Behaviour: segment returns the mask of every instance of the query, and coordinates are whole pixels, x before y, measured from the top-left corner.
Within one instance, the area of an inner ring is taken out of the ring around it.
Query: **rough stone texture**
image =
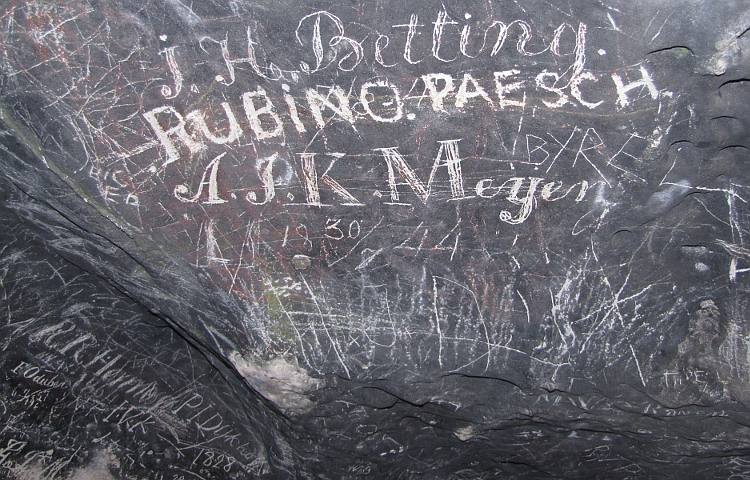
[[[136,479],[353,478],[456,479],[503,478],[750,478],[750,327],[748,323],[750,179],[748,163],[750,4],[744,1],[342,1],[25,1],[0,1],[0,317],[0,477],[16,479]]]

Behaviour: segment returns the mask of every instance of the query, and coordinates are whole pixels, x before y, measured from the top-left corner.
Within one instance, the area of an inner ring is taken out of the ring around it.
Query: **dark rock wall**
[[[57,479],[432,478],[750,478],[750,328],[748,324],[750,177],[748,162],[750,4],[744,1],[314,1],[6,1],[0,2],[0,220],[0,345],[0,477]]]

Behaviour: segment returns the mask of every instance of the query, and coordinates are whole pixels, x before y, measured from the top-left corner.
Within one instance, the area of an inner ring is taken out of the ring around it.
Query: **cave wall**
[[[22,2],[0,1],[0,238],[0,363],[0,476],[16,479],[468,478],[745,478],[750,476],[748,291],[750,276],[748,159],[750,6],[746,1],[419,1],[116,1]]]

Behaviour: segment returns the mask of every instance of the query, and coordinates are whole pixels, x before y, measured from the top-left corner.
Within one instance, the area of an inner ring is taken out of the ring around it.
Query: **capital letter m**
[[[439,141],[440,146],[432,167],[426,186],[421,180],[399,152],[397,147],[390,147],[373,149],[382,153],[388,169],[388,179],[391,201],[397,203],[400,198],[397,186],[397,175],[401,177],[425,205],[431,193],[431,187],[438,169],[442,166],[447,167],[451,189],[452,199],[464,198],[463,181],[458,143],[462,139]]]

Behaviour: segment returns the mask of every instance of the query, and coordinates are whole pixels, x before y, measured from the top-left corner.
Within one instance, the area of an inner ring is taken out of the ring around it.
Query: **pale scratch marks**
[[[310,295],[315,305],[325,332],[331,344],[331,346],[340,364],[343,368],[348,378],[351,378],[349,369],[344,361],[341,353],[339,350],[338,341],[334,339],[329,329],[319,302],[315,294],[303,274],[299,274],[302,281]]]

